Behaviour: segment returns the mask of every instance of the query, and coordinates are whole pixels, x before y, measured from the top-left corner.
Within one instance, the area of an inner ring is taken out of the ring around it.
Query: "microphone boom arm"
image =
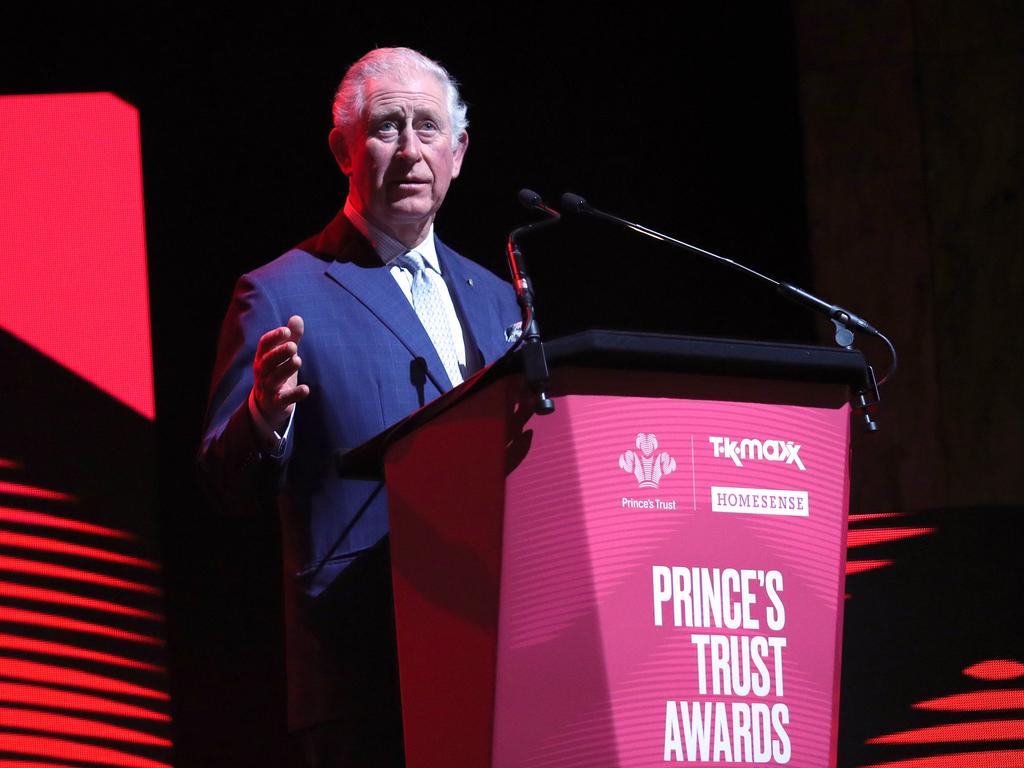
[[[856,407],[863,412],[866,428],[870,431],[877,431],[877,425],[868,410],[879,403],[878,387],[890,379],[896,370],[898,362],[897,354],[893,344],[886,336],[866,321],[853,313],[837,305],[832,304],[792,284],[780,281],[738,262],[639,224],[592,207],[585,199],[572,193],[564,193],[561,198],[562,209],[571,213],[586,215],[624,227],[651,238],[697,254],[703,257],[749,275],[774,287],[776,291],[788,300],[812,309],[832,321],[836,328],[835,339],[837,345],[848,349],[852,348],[855,331],[861,331],[877,337],[888,346],[891,356],[890,366],[881,380],[876,381],[874,371],[870,364],[866,364],[865,383],[856,396]]]

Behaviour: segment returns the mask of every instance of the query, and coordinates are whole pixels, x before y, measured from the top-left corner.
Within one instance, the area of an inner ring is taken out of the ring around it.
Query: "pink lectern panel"
[[[386,464],[397,635],[407,765],[411,768],[482,768],[489,765],[492,745],[495,653],[499,602],[502,515],[506,470],[506,440],[510,422],[506,410],[520,389],[518,382],[503,380],[462,402],[405,437],[388,451]]]
[[[651,397],[571,395],[559,398],[554,415],[529,420],[532,439],[528,455],[507,477],[500,586],[492,764],[497,768],[660,766],[667,764],[827,766],[834,763],[848,476],[849,408]]]

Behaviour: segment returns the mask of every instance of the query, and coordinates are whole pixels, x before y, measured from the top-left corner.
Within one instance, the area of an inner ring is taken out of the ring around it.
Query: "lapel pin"
[[[472,287],[474,284],[473,279],[471,278],[467,278],[467,282],[470,287]]]

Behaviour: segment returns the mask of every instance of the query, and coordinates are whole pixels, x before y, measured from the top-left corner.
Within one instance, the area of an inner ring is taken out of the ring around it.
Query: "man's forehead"
[[[391,77],[369,78],[364,91],[367,113],[374,113],[399,109],[403,111],[422,110],[444,111],[446,101],[443,86],[434,78],[426,75],[408,79],[398,79]]]

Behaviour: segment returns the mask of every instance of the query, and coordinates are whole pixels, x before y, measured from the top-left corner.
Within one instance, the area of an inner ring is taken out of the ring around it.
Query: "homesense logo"
[[[802,471],[807,471],[799,455],[801,445],[790,441],[743,438],[738,440],[727,437],[709,436],[709,441],[712,445],[715,457],[720,458],[724,457],[732,460],[737,467],[743,467],[743,460],[782,462],[788,464],[794,464]]]

